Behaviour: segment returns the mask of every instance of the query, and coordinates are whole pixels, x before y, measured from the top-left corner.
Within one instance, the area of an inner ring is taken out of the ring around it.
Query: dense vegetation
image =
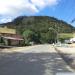
[[[75,28],[69,24],[61,20],[59,20],[53,17],[43,16],[31,16],[29,17],[25,16],[21,16],[17,18],[12,21],[12,22],[4,24],[1,26],[6,25],[10,28],[16,28],[18,34],[20,34],[24,37],[25,41],[24,43],[28,44],[27,43],[29,44],[30,41],[34,41],[36,43],[52,43],[57,41],[57,34],[60,33],[71,33],[75,31]]]

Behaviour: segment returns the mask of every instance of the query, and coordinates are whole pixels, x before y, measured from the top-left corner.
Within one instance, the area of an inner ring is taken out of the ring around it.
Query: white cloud
[[[15,16],[13,17],[19,16],[23,14],[34,14],[39,12],[39,11],[44,9],[45,7],[50,6],[50,7],[55,5],[60,1],[58,0],[0,0],[0,15],[3,16],[11,17]]]
[[[3,15],[12,15],[10,16],[19,14],[24,11],[28,11],[32,13],[35,12],[37,12],[38,11],[34,5],[32,4],[27,0],[0,0],[0,14]],[[32,10],[33,10],[33,11],[32,12]]]
[[[11,18],[3,18],[0,20],[0,24],[1,23],[11,22],[12,21]]]
[[[31,0],[32,3],[40,9],[42,9],[46,7],[47,6],[51,6],[55,5],[60,1],[58,0],[39,0],[41,1],[37,0]]]
[[[10,21],[12,21],[11,17],[3,17],[1,18],[0,19],[0,23],[12,22]]]

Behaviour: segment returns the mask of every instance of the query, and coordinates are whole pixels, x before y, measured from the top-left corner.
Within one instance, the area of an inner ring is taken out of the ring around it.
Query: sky
[[[75,19],[75,0],[0,0],[0,23],[3,23],[10,22],[14,19],[19,16],[49,16],[57,18],[57,19],[66,21],[68,23],[73,25],[74,26],[75,26],[75,22],[73,21],[74,22],[70,22]]]

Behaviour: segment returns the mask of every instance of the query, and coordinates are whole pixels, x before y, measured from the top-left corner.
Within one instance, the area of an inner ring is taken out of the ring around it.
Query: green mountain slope
[[[59,20],[53,17],[43,16],[33,16],[29,17],[25,16],[21,16],[13,20],[13,22],[5,24],[8,25],[6,26],[13,28],[13,27],[19,29],[23,29],[21,30],[26,29],[28,29],[26,28],[31,29],[35,31],[41,31],[42,32],[46,31],[51,27],[55,29],[60,33],[70,33],[74,31],[75,31],[75,28],[69,24],[61,20]]]
[[[11,22],[3,24],[0,25],[1,26],[5,26],[5,25],[10,28],[16,28],[18,34],[20,34],[24,36],[26,38],[24,39],[28,41],[27,42],[25,41],[27,44],[29,41],[33,41],[43,43],[52,43],[56,41],[57,41],[57,33],[61,33],[59,34],[64,33],[70,33],[75,32],[75,27],[74,27],[71,25],[61,20],[58,20],[57,18],[45,16],[27,16],[29,17],[25,16],[21,16],[19,17],[18,17]]]

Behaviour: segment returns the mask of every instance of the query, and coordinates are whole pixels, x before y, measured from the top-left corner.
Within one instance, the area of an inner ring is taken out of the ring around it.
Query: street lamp
[[[54,32],[55,32],[57,36],[56,37],[55,44],[57,39],[57,43],[58,41],[58,34],[57,30],[51,27],[50,26],[49,30],[54,30]]]

